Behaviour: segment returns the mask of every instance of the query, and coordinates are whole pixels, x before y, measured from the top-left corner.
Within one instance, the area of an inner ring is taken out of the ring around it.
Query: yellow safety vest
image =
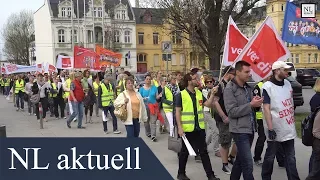
[[[67,83],[67,88],[71,89],[70,88],[71,84],[71,79],[70,78],[66,80],[65,83]],[[64,98],[68,98],[70,94],[70,92],[66,91],[65,90],[64,97]]]
[[[165,96],[168,101],[172,101],[173,103],[173,95],[170,89],[169,88],[165,86],[164,88]],[[173,112],[173,106],[171,105],[165,104],[167,103],[162,103],[163,109],[165,113],[172,112]]]
[[[93,85],[93,90],[95,95],[98,96],[98,89],[101,83],[97,84],[99,83],[94,82]]]
[[[24,81],[22,78],[19,83],[18,79],[17,81],[16,79],[15,86],[15,94],[18,94],[20,92],[18,91],[25,92]]]
[[[5,88],[6,87],[10,86],[10,79],[6,78],[6,82],[4,84]]]
[[[2,78],[0,78],[0,85],[3,86],[4,86],[4,83]]]
[[[54,90],[57,90],[57,88],[55,84],[56,83],[52,83],[51,85]],[[50,97],[54,98],[57,97],[57,93],[54,94],[50,93]]]
[[[109,92],[105,84],[103,83],[102,82],[100,86],[102,90],[101,99],[102,107],[106,107],[110,105],[110,102],[114,100],[114,93],[112,87],[112,86],[109,82]]]
[[[157,87],[159,86],[159,82],[158,84],[157,80],[153,80],[153,84]]]
[[[120,86],[119,90],[118,88],[117,91],[118,96],[122,91],[121,90],[121,86],[123,86],[123,89],[126,90],[125,84],[125,80],[120,80],[118,84],[118,86]]]
[[[256,119],[258,120],[262,120],[263,119],[263,115],[262,111],[258,111],[257,113],[256,111]],[[260,89],[260,93],[261,92],[263,84],[263,82],[260,82],[257,84]]]
[[[192,100],[187,90],[183,90],[182,92],[181,90],[182,106],[181,119],[182,127],[184,132],[193,132],[195,129],[195,118],[193,104]],[[202,105],[203,101],[203,96],[201,92],[197,89],[195,89],[196,95],[196,101],[198,118],[199,127],[202,129],[205,129],[204,114]]]

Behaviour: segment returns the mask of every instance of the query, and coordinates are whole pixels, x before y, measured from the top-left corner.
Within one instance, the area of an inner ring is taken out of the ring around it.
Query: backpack
[[[302,143],[306,146],[312,146],[313,144],[314,139],[313,132],[313,128],[314,120],[316,116],[320,109],[320,107],[317,107],[315,111],[310,113],[301,123],[301,127]]]
[[[30,97],[30,101],[32,104],[36,104],[39,103],[40,99],[40,88],[37,94],[32,94]]]

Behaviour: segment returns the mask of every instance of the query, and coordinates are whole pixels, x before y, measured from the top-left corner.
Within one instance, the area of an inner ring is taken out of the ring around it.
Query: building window
[[[146,23],[151,23],[152,19],[151,15],[148,13],[146,13],[143,17],[143,22]]]
[[[146,60],[147,55],[145,54],[138,54],[138,62],[147,62],[147,58]]]
[[[271,12],[274,12],[274,6],[272,4],[271,8]]]
[[[182,31],[178,30],[176,32],[175,30],[172,34],[172,40],[173,44],[182,44]]]
[[[153,33],[153,44],[157,45],[158,43],[159,45],[159,33]]]
[[[67,11],[65,7],[62,7],[61,10],[61,15],[62,17],[66,17],[67,13]]]
[[[115,42],[118,42],[119,44],[120,40],[120,33],[117,29],[114,33],[115,35],[114,39],[115,37]]]
[[[138,32],[138,40],[139,44],[144,44],[144,33],[142,32]]]
[[[281,4],[281,11],[284,11],[284,4]]]
[[[299,54],[295,54],[295,63],[299,63]]]
[[[131,43],[131,40],[130,31],[125,31],[124,35],[125,41],[125,43]]]
[[[314,62],[318,62],[318,54],[316,52],[314,55]]]
[[[71,7],[69,7],[67,11],[69,11],[67,13],[69,18],[70,16],[71,18],[72,12],[71,11]]]
[[[102,7],[99,7],[98,10],[98,17],[103,17],[103,12]]]
[[[185,58],[184,54],[180,54],[180,65],[185,65]]]
[[[125,20],[126,18],[126,12],[127,11],[123,10],[121,12],[121,19]]]
[[[58,42],[60,43],[64,43],[65,41],[65,31],[61,29],[59,30],[58,31]]]
[[[308,54],[308,62],[311,63],[311,54]]]
[[[74,30],[73,35],[75,44],[76,43],[78,42],[77,30]],[[70,31],[71,35],[70,38],[71,36],[71,43],[72,41],[72,31]]]
[[[121,19],[121,11],[118,10],[116,13],[116,19]]]
[[[177,65],[176,56],[176,54],[172,54],[171,59],[171,65]]]
[[[159,57],[159,55],[158,54],[154,54],[154,66],[160,66]]]

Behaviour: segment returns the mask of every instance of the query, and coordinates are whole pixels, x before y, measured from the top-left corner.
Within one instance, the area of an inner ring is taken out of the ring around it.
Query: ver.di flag
[[[314,18],[301,18],[301,8],[296,6],[296,5],[291,2],[287,2],[286,4],[286,8],[284,18],[282,34],[282,39],[287,42],[289,43],[296,44],[303,44],[314,45],[320,47],[320,23]]]
[[[96,45],[96,52],[100,57],[99,62],[100,66],[104,66],[111,65],[115,67],[116,67],[120,66],[122,57],[122,55],[121,53],[117,53],[101,47],[101,46]]]
[[[252,72],[251,70],[253,80],[257,82],[262,80],[266,78],[271,75],[272,71],[272,64],[277,61],[285,61],[292,56],[291,55],[288,49],[285,45],[277,31],[273,21],[270,17],[266,17],[265,21],[264,21],[260,27],[251,38],[235,61],[242,60],[248,62],[251,66]]]
[[[82,68],[95,69],[100,67],[99,62],[100,57],[97,53],[92,50],[86,48],[78,47],[80,46],[75,46],[74,49],[74,68]]]
[[[225,44],[224,49],[223,58],[222,62],[224,66],[227,66],[232,65],[235,60],[245,46],[248,42],[248,38],[244,35],[241,32],[238,28],[231,16],[229,16],[227,33],[226,34]]]

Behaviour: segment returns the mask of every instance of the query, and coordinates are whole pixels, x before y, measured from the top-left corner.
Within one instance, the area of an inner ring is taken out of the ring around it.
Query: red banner
[[[71,68],[72,66],[70,57],[66,58],[62,58],[61,61],[62,59],[62,68]]]
[[[108,65],[112,65],[112,66],[116,67],[120,66],[122,57],[122,55],[121,53],[117,53],[101,47],[97,45],[96,46],[96,52],[99,56],[100,54],[100,60],[99,62],[100,66]]]
[[[86,48],[78,47],[80,46],[75,46],[74,49],[74,68],[82,68],[95,69],[100,67],[99,62],[100,57],[98,54],[91,50]]]

